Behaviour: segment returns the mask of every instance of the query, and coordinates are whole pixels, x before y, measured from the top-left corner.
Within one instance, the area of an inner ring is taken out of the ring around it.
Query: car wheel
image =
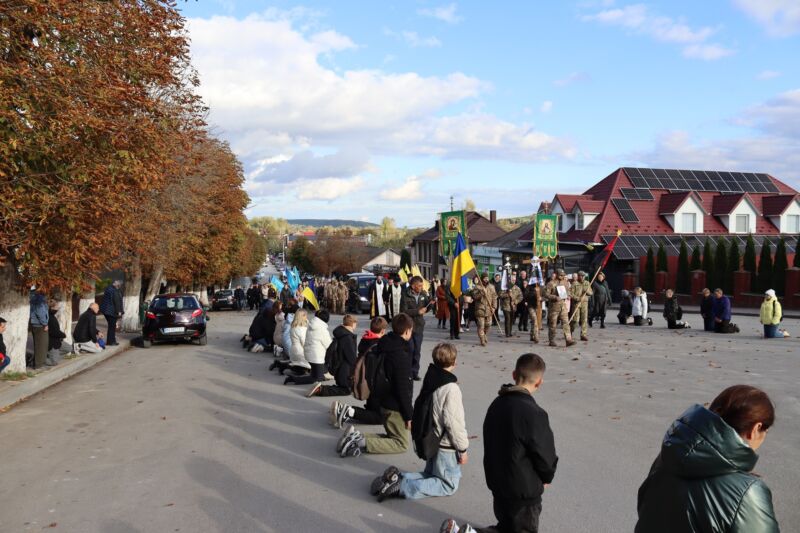
[[[152,345],[152,341],[150,340],[142,338],[142,347],[145,348],[150,348]]]
[[[202,336],[198,338],[198,344],[202,346],[205,345],[207,345],[207,336],[208,335],[204,334]]]

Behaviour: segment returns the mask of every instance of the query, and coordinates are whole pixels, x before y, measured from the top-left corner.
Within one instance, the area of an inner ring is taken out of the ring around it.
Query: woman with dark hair
[[[660,452],[638,494],[638,522],[635,529],[636,533],[680,533],[685,532],[746,533],[777,533],[779,529],[773,510],[771,492],[764,482],[752,472],[758,459],[756,451],[763,443],[775,419],[774,405],[764,391],[748,385],[735,385],[724,390],[707,408],[695,404],[674,422],[664,438]]]

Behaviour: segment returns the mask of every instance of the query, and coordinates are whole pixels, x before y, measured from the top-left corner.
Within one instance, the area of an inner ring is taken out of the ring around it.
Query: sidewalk
[[[19,381],[12,381],[0,380],[0,413],[16,404],[29,398],[60,382],[86,370],[128,349],[131,345],[131,340],[139,336],[138,333],[117,332],[118,346],[109,347],[99,353],[93,354],[81,354],[68,359],[62,359],[56,367],[46,367],[32,371],[35,375]],[[103,316],[99,315],[97,319],[97,328],[105,334],[107,325]],[[32,338],[29,334],[27,350],[32,351]]]

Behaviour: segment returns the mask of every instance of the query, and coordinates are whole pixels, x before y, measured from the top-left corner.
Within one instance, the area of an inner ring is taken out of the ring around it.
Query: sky
[[[251,202],[246,215],[288,218],[341,218],[377,222],[389,215],[401,226],[430,226],[438,213],[471,199],[479,210],[495,209],[501,217],[529,215],[556,193],[580,193],[621,166],[731,170],[768,173],[800,189],[800,0],[677,0],[643,3],[616,0],[461,2],[366,0],[292,2],[248,0],[190,0],[179,5],[187,18],[193,62],[201,77],[199,91],[210,108],[209,122],[215,134],[227,140],[243,163]]]

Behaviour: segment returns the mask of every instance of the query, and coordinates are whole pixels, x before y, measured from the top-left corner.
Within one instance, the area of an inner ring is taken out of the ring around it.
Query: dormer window
[[[750,214],[736,214],[735,217],[735,233],[749,233],[750,223]]]
[[[576,214],[576,218],[575,229],[578,230],[583,230],[584,228],[584,215],[581,211]]]

